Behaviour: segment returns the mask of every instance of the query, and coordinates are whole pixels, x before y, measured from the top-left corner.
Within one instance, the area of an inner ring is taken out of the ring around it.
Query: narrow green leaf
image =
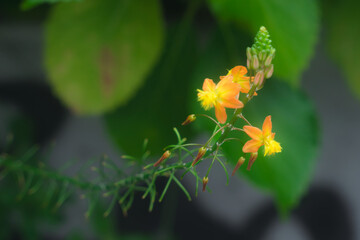
[[[220,158],[216,157],[217,160],[223,168],[226,175],[227,181],[226,185],[230,184],[229,183],[229,175],[226,167],[223,162],[222,162]]]
[[[163,202],[162,201],[169,187],[174,175],[174,171],[170,176],[164,189],[159,199],[159,202]]]
[[[179,187],[184,193],[188,199],[190,201],[191,201],[191,197],[187,190],[186,189],[181,183],[174,175],[173,178],[175,182],[176,182]]]

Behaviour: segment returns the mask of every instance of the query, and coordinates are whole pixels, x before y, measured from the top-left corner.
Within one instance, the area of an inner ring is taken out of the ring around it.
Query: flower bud
[[[259,68],[259,60],[256,54],[255,56],[253,56],[251,63],[252,66],[254,70],[255,68],[255,70]]]
[[[257,158],[258,156],[258,152],[254,152],[256,153],[251,153],[250,156],[249,162],[247,168],[248,171],[250,171],[253,164]]]
[[[265,71],[265,76],[268,80],[272,75],[274,70],[274,65],[272,64],[266,68]]]
[[[246,50],[247,59],[250,60],[252,59],[251,49],[249,46]]]
[[[203,181],[202,179],[203,183],[203,186],[202,191],[205,192],[206,186],[208,182],[208,177],[203,177]]]
[[[247,60],[247,67],[250,71],[252,69],[251,62],[248,58]]]
[[[266,57],[266,52],[264,50],[260,52],[259,55],[259,59],[262,63],[265,59]]]
[[[170,157],[171,153],[168,149],[166,152],[164,152],[160,159],[152,166],[156,167],[159,166],[164,160]]]
[[[240,157],[232,173],[232,176],[234,176],[236,172],[241,166],[245,161],[245,158],[244,157]]]
[[[187,125],[195,121],[196,119],[196,118],[195,114],[190,114],[192,115],[189,115],[186,119],[181,125]]]
[[[192,163],[192,167],[193,166],[204,156],[206,152],[206,148],[202,147],[199,149],[199,151],[196,158],[195,159]]]
[[[276,52],[275,48],[271,48],[269,56],[270,55],[271,55],[273,59],[275,56],[275,52]]]
[[[265,63],[265,67],[266,67],[270,66],[272,61],[273,57],[274,56],[270,55],[266,58],[264,65]]]
[[[260,71],[256,73],[254,80],[254,84],[257,86],[262,86],[264,78],[264,72],[262,71]]]

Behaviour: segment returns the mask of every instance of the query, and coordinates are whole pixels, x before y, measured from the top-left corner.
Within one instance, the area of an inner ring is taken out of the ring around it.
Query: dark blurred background
[[[121,209],[115,208],[110,226],[115,229],[120,239],[280,239],[360,239],[360,192],[358,188],[360,164],[358,154],[360,127],[360,102],[347,83],[343,72],[328,55],[326,42],[328,30],[325,23],[320,28],[316,45],[307,69],[301,75],[300,87],[314,103],[319,121],[321,145],[318,152],[316,165],[309,189],[301,199],[297,207],[285,218],[280,216],[271,197],[265,194],[243,179],[232,177],[229,186],[225,186],[225,176],[220,166],[214,166],[211,181],[212,194],[202,193],[190,203],[177,189],[171,188],[163,203],[156,204],[154,212],[149,213],[147,209],[148,205],[140,196],[135,197],[134,204],[127,217],[122,216]],[[67,160],[76,158],[80,163],[105,154],[114,159],[119,159],[122,153],[110,138],[103,115],[89,116],[78,115],[59,99],[49,83],[44,64],[44,25],[52,5],[44,4],[27,11],[20,10],[21,1],[1,1],[0,6],[0,140],[2,152],[20,156],[32,146],[37,145],[51,167],[58,170]],[[6,195],[10,188],[2,185],[0,216],[12,216],[8,218],[1,217],[0,231],[5,239],[38,239],[106,239],[106,226],[99,230],[83,217],[88,204],[77,197],[72,198],[52,217],[41,213],[39,222],[32,219],[38,212],[30,213],[22,208],[37,209],[36,202],[19,201],[11,207],[15,210],[9,215]],[[197,48],[203,48],[216,21],[210,10],[203,4],[194,17],[194,26],[203,30],[196,32],[200,43]],[[161,10],[165,20],[165,25],[168,29],[186,12],[188,1],[172,1],[162,0]],[[191,178],[185,178],[185,186],[193,192],[195,187]],[[180,115],[186,116],[188,112],[184,105]],[[167,182],[159,180],[159,189]],[[196,139],[202,140],[205,135],[197,135]],[[73,173],[71,168],[66,170],[67,175]],[[18,216],[23,213],[27,214],[24,219]],[[172,119],[172,124],[182,121]],[[358,22],[353,22],[357,29]],[[241,50],[245,55],[245,47]],[[122,114],[128,113],[126,108]],[[327,21],[322,18],[322,23]]]

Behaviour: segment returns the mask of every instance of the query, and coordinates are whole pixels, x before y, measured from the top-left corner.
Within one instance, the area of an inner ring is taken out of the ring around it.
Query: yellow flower
[[[228,76],[223,78],[222,78],[220,82],[216,85],[211,79],[206,78],[204,81],[202,90],[198,90],[198,101],[200,101],[202,106],[205,110],[215,107],[215,114],[218,121],[222,124],[226,122],[227,116],[225,108],[234,108],[234,109],[243,107],[243,103],[237,99],[240,91],[240,85],[232,82],[232,76]]]
[[[265,150],[264,156],[269,155],[271,155],[275,153],[281,152],[282,148],[278,142],[274,140],[275,135],[276,134],[271,132],[272,128],[271,116],[267,116],[265,119],[261,130],[258,128],[251,126],[244,126],[243,129],[252,139],[246,142],[244,146],[243,147],[243,152],[248,153],[253,153],[257,152],[259,148],[264,144]]]

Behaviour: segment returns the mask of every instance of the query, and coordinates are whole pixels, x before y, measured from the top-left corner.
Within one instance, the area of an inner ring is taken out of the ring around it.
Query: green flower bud
[[[247,59],[250,60],[252,59],[251,49],[249,46],[246,50]]]
[[[272,55],[269,55],[266,59],[264,64],[266,68],[267,67],[270,66],[273,58]]]
[[[256,35],[254,43],[251,48],[253,53],[252,55],[254,58],[254,55],[258,55],[258,57],[261,62],[265,60],[268,54],[269,55],[273,55],[275,54],[275,50],[271,44],[272,41],[271,41],[269,33],[265,27],[263,26],[262,25]]]
[[[255,68],[255,70],[259,68],[259,61],[257,55],[253,56],[253,58],[251,62],[251,64],[253,68],[254,70]]]
[[[265,71],[265,76],[268,80],[272,75],[274,70],[274,65],[272,64],[266,68]]]

